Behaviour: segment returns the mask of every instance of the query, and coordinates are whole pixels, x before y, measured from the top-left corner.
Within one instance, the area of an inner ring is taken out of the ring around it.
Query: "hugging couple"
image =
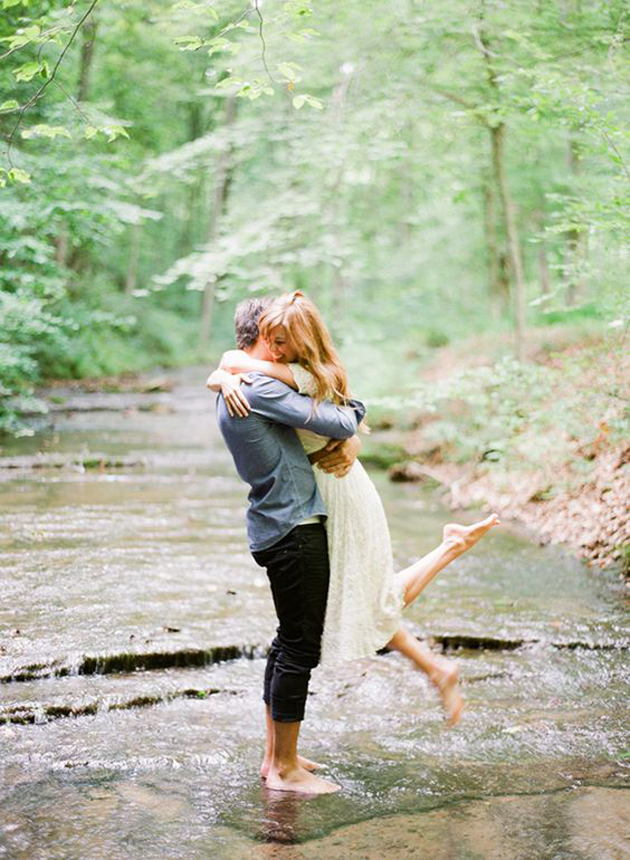
[[[440,695],[450,726],[459,722],[464,703],[459,688],[459,672],[455,663],[435,655],[401,624],[401,614],[440,570],[476,543],[499,520],[495,514],[469,527],[453,524],[444,527],[442,541],[432,552],[395,574],[387,521],[379,493],[357,458],[360,443],[356,434],[365,416],[365,406],[351,397],[347,376],[316,305],[298,290],[275,299],[251,298],[238,305],[235,315],[237,349],[226,353],[206,384],[221,395],[217,398],[218,423],[241,478],[250,485],[247,525],[250,547],[255,561],[267,571],[279,624],[267,658],[263,696],[266,708],[266,749],[260,773],[270,789],[312,794],[335,793],[341,786],[315,775],[316,764],[299,755],[297,749],[311,671],[321,660],[323,666],[370,656],[383,647],[400,651],[428,676]]]

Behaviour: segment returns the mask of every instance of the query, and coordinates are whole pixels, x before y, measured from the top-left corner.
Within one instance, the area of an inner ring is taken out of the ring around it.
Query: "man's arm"
[[[298,429],[308,429],[323,436],[339,439],[349,438],[356,433],[358,425],[365,414],[365,407],[358,401],[351,401],[351,406],[342,407],[327,401],[319,402],[316,407],[312,398],[299,394],[277,380],[263,376],[256,376],[252,385],[248,390],[248,398],[251,409],[269,420]]]
[[[308,460],[314,465],[326,472],[338,478],[344,477],[350,470],[357,458],[362,444],[358,434],[348,439],[342,440],[331,439],[324,448],[309,455]]]

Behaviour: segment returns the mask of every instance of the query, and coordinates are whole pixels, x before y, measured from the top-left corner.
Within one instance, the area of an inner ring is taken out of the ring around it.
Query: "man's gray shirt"
[[[326,401],[319,403],[315,411],[313,399],[296,392],[280,381],[260,374],[250,374],[252,381],[244,390],[252,411],[244,418],[230,417],[222,396],[217,397],[217,416],[220,429],[233,458],[239,475],[250,487],[247,526],[251,551],[258,551],[272,546],[300,522],[312,516],[327,514],[316,484],[314,474],[295,429],[307,429],[327,437],[342,439],[352,437],[365,413],[365,407],[358,401],[351,401],[351,408],[338,406]]]

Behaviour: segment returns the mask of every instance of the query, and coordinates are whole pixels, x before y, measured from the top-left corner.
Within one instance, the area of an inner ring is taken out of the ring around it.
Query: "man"
[[[340,787],[311,773],[312,763],[297,756],[297,744],[312,669],[319,661],[329,579],[328,550],[323,519],[327,513],[318,491],[311,466],[294,429],[307,428],[335,440],[353,438],[366,409],[356,400],[347,408],[324,401],[314,410],[311,398],[298,394],[280,381],[258,374],[250,374],[247,395],[250,411],[242,417],[232,417],[222,396],[217,397],[217,415],[220,429],[232,455],[240,477],[251,486],[247,522],[250,547],[256,562],[267,569],[279,624],[267,661],[263,694],[267,716],[267,750],[261,771],[269,788],[315,794],[336,792]],[[252,298],[238,305],[235,316],[237,346],[255,358],[270,360],[270,354],[258,331],[257,322],[269,301]],[[320,465],[338,474],[345,473],[356,457],[357,447],[353,443],[344,450],[337,445]],[[216,389],[223,372],[215,371],[206,384]]]

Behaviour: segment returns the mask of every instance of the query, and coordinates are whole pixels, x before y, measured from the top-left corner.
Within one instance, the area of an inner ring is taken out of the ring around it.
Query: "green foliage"
[[[4,0],[0,36],[5,55],[0,74],[0,131],[11,145],[0,166],[0,289],[12,322],[3,339],[2,380],[6,415],[12,396],[27,394],[43,373],[90,375],[191,356],[204,293],[214,340],[230,344],[232,304],[243,296],[300,287],[316,300],[349,362],[355,387],[381,397],[405,389],[414,368],[442,347],[476,331],[506,332],[514,320],[514,280],[491,150],[491,130],[505,129],[504,172],[514,206],[523,262],[528,324],[549,326],[559,321],[604,328],[609,321],[623,326],[627,220],[627,81],[623,55],[628,23],[621,3],[572,4],[487,1],[474,6],[455,0],[434,4],[268,2],[166,0],[98,5],[69,43],[89,4]],[[525,438],[516,411],[520,394],[538,417],[548,380],[507,364],[496,369],[496,381],[480,376],[468,380],[479,402],[453,396],[460,408],[486,416],[478,428],[472,418],[468,455],[500,462],[536,445]],[[455,414],[432,429],[455,446],[459,430]],[[414,402],[430,407],[436,397],[426,390]]]
[[[510,357],[504,357],[492,364],[462,372],[437,385],[426,385],[416,391],[414,406],[424,414],[423,438],[439,447],[452,458],[460,462],[481,463],[514,471],[553,473],[554,468],[569,463],[575,473],[588,472],[594,450],[603,445],[615,445],[627,437],[630,430],[630,416],[624,408],[623,390],[624,380],[622,342],[612,336],[589,346],[559,354],[546,364],[523,364]]]

